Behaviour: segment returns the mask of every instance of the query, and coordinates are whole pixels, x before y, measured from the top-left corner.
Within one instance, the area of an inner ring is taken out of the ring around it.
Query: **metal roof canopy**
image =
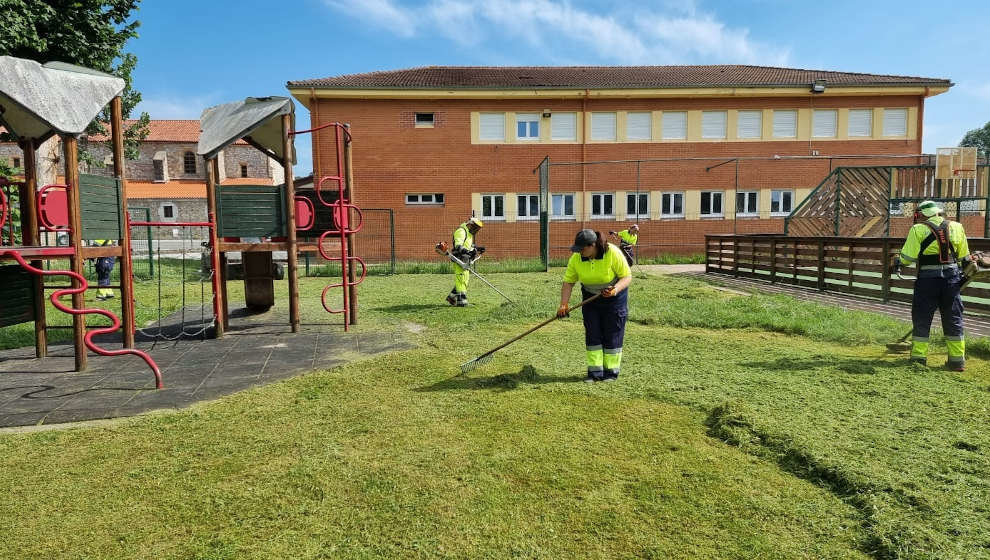
[[[20,138],[31,138],[43,141],[55,134],[80,135],[109,102],[123,91],[125,83],[124,79],[91,69],[60,62],[52,62],[42,65],[35,61],[0,55],[0,121],[11,133]]]
[[[282,123],[281,115],[289,114],[291,118],[290,126],[294,130],[294,105],[290,98],[280,96],[258,97],[249,97],[244,100],[223,104],[205,109],[201,116],[201,133],[197,148],[197,153],[207,159],[215,157],[221,150],[240,139],[244,140],[270,157],[285,165]],[[292,145],[291,164],[296,163],[294,145]]]

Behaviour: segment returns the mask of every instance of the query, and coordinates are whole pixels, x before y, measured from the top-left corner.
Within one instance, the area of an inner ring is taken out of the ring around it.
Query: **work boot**
[[[456,296],[452,293],[451,292],[446,298],[447,303],[452,306],[454,306],[457,304],[457,300]]]
[[[914,357],[910,358],[910,365],[916,365],[923,366],[927,367],[927,359],[925,358]]]
[[[945,367],[947,370],[957,372],[964,372],[965,368],[963,363],[947,363]]]

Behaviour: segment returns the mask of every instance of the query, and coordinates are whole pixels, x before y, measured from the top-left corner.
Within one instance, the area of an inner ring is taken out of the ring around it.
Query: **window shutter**
[[[686,139],[687,125],[687,112],[668,112],[664,111],[662,115],[662,139]]]
[[[616,114],[613,112],[593,112],[591,119],[591,140],[616,140]]]
[[[702,138],[718,139],[726,137],[727,113],[724,111],[704,111],[702,114]]]
[[[652,116],[650,112],[631,112],[627,114],[627,131],[626,136],[628,140],[650,140],[652,137]]]
[[[576,113],[552,113],[551,118],[551,140],[576,140]]]
[[[907,109],[884,109],[883,136],[907,136]]]
[[[481,140],[490,140],[505,141],[505,120],[504,113],[481,113],[480,118],[480,131],[479,136]]]
[[[773,130],[773,136],[781,138],[792,138],[797,136],[797,110],[775,110],[773,114],[774,115]]]
[[[872,123],[873,109],[855,109],[849,111],[848,137],[872,137]]]
[[[762,111],[739,111],[738,115],[737,138],[761,138],[762,134]]]
[[[837,110],[815,110],[813,114],[813,137],[820,137],[831,138],[837,135]]]

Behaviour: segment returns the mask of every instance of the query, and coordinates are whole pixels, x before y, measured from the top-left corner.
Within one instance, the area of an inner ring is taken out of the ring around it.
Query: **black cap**
[[[588,229],[582,229],[577,234],[573,245],[571,248],[571,252],[580,252],[585,247],[596,244],[597,236],[594,230]]]

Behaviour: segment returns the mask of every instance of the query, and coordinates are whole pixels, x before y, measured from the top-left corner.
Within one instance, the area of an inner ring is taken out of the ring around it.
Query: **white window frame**
[[[739,110],[737,113],[737,126],[736,137],[740,139],[758,139],[762,138],[762,122],[763,110]],[[745,133],[744,127],[744,126],[751,125],[755,132]]]
[[[908,136],[908,124],[909,112],[907,108],[884,108],[883,129],[883,137],[889,137],[902,138]],[[903,114],[903,133],[898,133],[888,132],[894,123],[887,117],[895,115]]]
[[[574,220],[576,215],[574,202],[575,200],[575,193],[551,193],[551,199],[550,218],[557,220]],[[562,213],[558,214],[553,212],[554,206],[554,197],[560,197]],[[571,201],[571,212],[566,214],[567,203],[566,205],[567,197],[569,197]]]
[[[661,138],[664,140],[685,140],[687,137],[687,111],[664,111],[661,115]],[[674,125],[680,125],[677,131],[673,132]],[[668,132],[672,132],[672,135],[668,135]],[[677,135],[673,135],[675,132]]]
[[[617,112],[591,112],[591,141],[616,141],[617,119]],[[607,127],[609,119],[611,122],[611,129],[606,135],[602,136],[602,129],[596,130],[596,124],[600,127]]]
[[[481,112],[479,115],[479,140],[491,142],[505,142],[505,112]],[[491,133],[488,135],[485,134],[486,128],[486,117],[489,122],[489,126],[494,127],[498,123],[497,128],[501,131],[501,136]]]
[[[812,116],[812,137],[817,138],[836,138],[838,133],[838,111],[835,109],[814,109]]]
[[[796,138],[798,129],[798,118],[799,112],[795,109],[775,109],[773,112],[773,138]],[[779,131],[783,131],[784,123],[778,120],[778,115],[782,120],[785,116],[793,118],[793,123],[792,130],[788,133],[780,134]]]
[[[505,195],[501,193],[481,194],[481,202],[480,206],[483,220],[494,221],[505,221]],[[502,202],[502,214],[497,216],[495,213],[496,207],[495,200],[500,198]],[[491,207],[491,214],[485,214],[485,203],[486,199],[491,200],[490,209]]]
[[[415,112],[414,115],[414,128],[435,128],[436,116],[434,112]],[[425,120],[421,121],[419,117],[429,115],[429,121]]]
[[[794,189],[771,189],[770,210],[770,216],[788,216],[793,210],[795,206],[795,201],[796,193]],[[780,208],[782,208],[784,199],[783,194],[788,192],[790,195],[790,202],[788,210],[782,210],[782,209],[775,211],[773,209],[774,200],[775,196],[779,197]]]
[[[853,138],[868,138],[873,136],[873,109],[850,109],[848,121],[848,137]],[[855,129],[854,124],[859,124],[856,120],[856,115],[866,115],[865,130],[862,131],[866,133],[858,133],[861,129]]]
[[[743,217],[753,217],[758,216],[759,210],[759,191],[751,190],[740,190],[735,192],[735,215]],[[739,207],[739,200],[741,194],[744,197],[742,210]]]
[[[445,197],[443,193],[406,193],[405,198],[405,204],[410,206],[415,205],[432,205],[436,206],[443,205]]]
[[[670,192],[661,192],[660,211],[660,217],[663,219],[671,219],[684,218],[685,214],[684,210],[685,194],[683,191],[674,191]],[[676,197],[680,198],[681,211],[679,213],[674,211]],[[670,212],[664,212],[665,202],[669,201]]]
[[[637,111],[633,112],[627,112],[626,117],[626,140],[635,140],[648,141],[652,140],[652,113],[648,111]],[[643,129],[643,124],[645,124],[645,134],[633,134],[634,129],[638,131]],[[645,120],[645,123],[641,122],[633,122],[637,120]]]
[[[170,222],[174,222],[178,221],[178,207],[175,203],[171,202],[162,202],[159,207],[159,215],[162,221]],[[166,207],[173,209],[171,218],[165,215],[165,211]]]
[[[577,112],[566,112],[556,113],[551,113],[551,141],[577,141]],[[566,136],[562,133],[568,131],[568,125],[570,134]]]
[[[635,221],[648,220],[650,217],[650,193],[642,191],[638,193],[634,191],[626,192],[626,213],[627,219]],[[631,213],[628,211],[630,199],[631,197],[635,199],[634,204],[636,207],[636,212]],[[642,197],[645,197],[645,208],[640,208],[640,202],[642,202]]]
[[[590,219],[595,220],[614,219],[615,215],[615,192],[596,192],[591,194],[591,202],[589,210]],[[603,211],[605,206],[605,197],[609,197],[611,201],[612,212],[609,214],[600,213],[596,214],[594,213],[595,201],[596,199],[600,200],[599,206]]]
[[[716,110],[712,111],[702,111],[702,139],[726,139],[727,135],[728,112],[724,110]],[[716,128],[720,128],[720,132],[714,132]]]
[[[517,220],[523,221],[538,220],[540,216],[539,194],[524,193],[516,194],[516,200]],[[526,212],[519,212],[519,205],[520,199],[526,197]],[[536,204],[536,213],[531,215],[528,211],[531,207],[531,203],[535,200]]]
[[[526,141],[528,142],[540,140],[540,123],[541,115],[538,113],[515,113],[515,119],[516,139],[520,141]],[[525,124],[525,135],[519,135],[519,124]],[[533,125],[535,125],[535,135],[533,135]]]
[[[703,218],[720,218],[724,217],[725,207],[724,194],[726,193],[722,190],[704,190],[700,192],[699,200],[700,202],[699,216]],[[711,211],[713,204],[712,205],[713,195],[718,195],[719,203],[719,212],[715,213]],[[704,205],[704,195],[709,193],[709,206],[707,213]]]

